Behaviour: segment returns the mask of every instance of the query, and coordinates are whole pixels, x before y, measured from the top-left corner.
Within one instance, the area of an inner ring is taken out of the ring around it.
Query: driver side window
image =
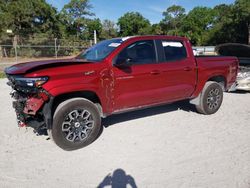
[[[121,51],[117,58],[117,62],[124,61],[128,61],[132,63],[133,64],[148,64],[155,63],[156,61],[156,56],[154,42],[151,40],[148,40],[144,41],[138,41],[130,45]]]

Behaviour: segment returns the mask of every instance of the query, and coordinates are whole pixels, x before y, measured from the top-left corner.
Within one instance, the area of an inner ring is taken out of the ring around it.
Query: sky
[[[91,0],[89,1],[93,8],[91,10],[95,15],[96,18],[100,18],[101,20],[108,19],[117,22],[118,18],[125,14],[127,12],[135,11],[139,12],[152,23],[156,23],[161,22],[159,21],[163,19],[162,12],[170,6],[175,4],[183,6],[187,11],[191,11],[193,7],[200,6],[213,7],[219,4],[229,4],[234,3],[234,0]],[[51,4],[55,7],[60,11],[64,5],[68,3],[71,0],[45,0],[50,4]]]

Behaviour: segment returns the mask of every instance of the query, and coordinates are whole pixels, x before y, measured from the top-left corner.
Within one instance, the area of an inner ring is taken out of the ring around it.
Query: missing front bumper
[[[11,94],[15,101],[13,101],[13,107],[15,110],[17,118],[18,126],[21,127],[30,127],[34,128],[34,132],[39,133],[45,132],[40,130],[46,130],[49,126],[50,128],[51,118],[51,109],[53,98],[51,97],[46,93],[42,91],[35,95],[31,95],[27,96],[24,94],[17,91],[15,91],[11,93]]]

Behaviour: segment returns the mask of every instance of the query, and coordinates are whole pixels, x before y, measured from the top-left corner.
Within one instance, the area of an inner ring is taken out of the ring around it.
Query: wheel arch
[[[207,82],[212,81],[216,82],[220,84],[224,92],[225,90],[226,92],[227,86],[227,81],[226,77],[222,74],[216,73],[218,74],[210,75],[210,77],[205,76],[205,75],[199,78],[198,83],[197,81],[197,86],[195,91],[190,98],[192,99],[197,98],[202,91],[204,87]]]
[[[224,92],[225,91],[227,87],[226,83],[227,85],[226,78],[222,75],[216,75],[218,76],[214,76],[208,79],[206,82],[211,81],[212,81],[216,82],[220,84]]]
[[[77,91],[73,92],[65,93],[55,96],[53,101],[52,108],[52,118],[53,116],[55,111],[58,106],[58,105],[67,100],[74,98],[83,98],[88,100],[92,102],[97,105],[97,107],[102,117],[103,115],[102,104],[100,99],[96,93],[92,91],[86,90],[84,91]]]

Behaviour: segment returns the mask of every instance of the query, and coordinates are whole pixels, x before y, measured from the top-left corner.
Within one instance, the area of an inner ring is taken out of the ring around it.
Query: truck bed
[[[202,85],[204,84],[200,82],[207,79],[206,78],[210,75],[216,74],[223,75],[218,81],[224,84],[224,89],[227,90],[234,84],[237,76],[238,70],[238,60],[236,57],[222,56],[198,56],[200,57],[195,57],[198,69],[198,74],[197,81],[198,85]]]

